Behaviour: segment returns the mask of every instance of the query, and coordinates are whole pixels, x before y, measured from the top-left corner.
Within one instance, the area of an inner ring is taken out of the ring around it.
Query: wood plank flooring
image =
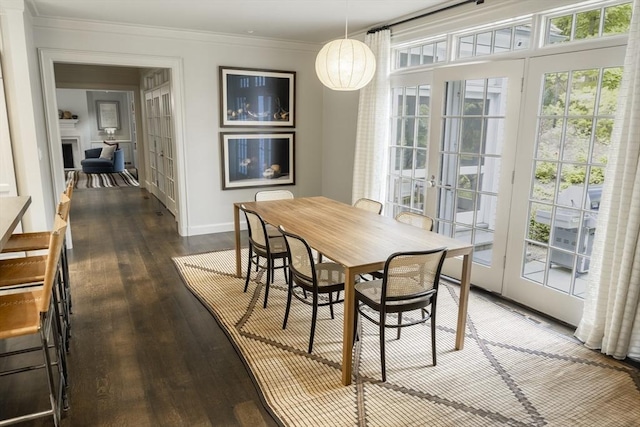
[[[183,284],[171,260],[172,256],[233,248],[233,232],[184,238],[178,235],[174,218],[155,198],[139,187],[74,191],[70,215],[74,247],[69,252],[73,305],[71,350],[68,358],[70,366],[70,408],[61,421],[63,426],[272,426],[277,425],[264,407],[248,372],[226,336],[210,314]],[[39,373],[0,379],[0,418],[11,416],[39,405],[41,409],[47,405],[44,376]],[[21,424],[25,426],[43,426],[54,425],[50,418]],[[42,400],[34,397],[41,390]]]

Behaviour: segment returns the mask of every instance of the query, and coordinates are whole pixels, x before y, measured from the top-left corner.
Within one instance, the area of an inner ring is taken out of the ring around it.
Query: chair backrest
[[[59,203],[58,202],[57,215],[63,220],[67,222],[70,209],[70,199],[67,195],[66,193],[62,193],[61,196]]]
[[[50,304],[51,295],[53,290],[53,284],[57,277],[58,265],[60,258],[67,225],[66,221],[56,215],[53,231],[51,232],[46,263],[43,287],[42,299],[40,299],[38,308],[41,313],[47,312]]]
[[[446,247],[427,251],[403,252],[392,254],[385,263],[382,290],[382,298],[381,302],[399,300],[416,299],[422,297],[429,297],[437,292],[441,270],[446,254]]]
[[[433,231],[434,220],[431,217],[407,211],[403,211],[396,215],[395,219],[400,222],[414,226],[422,228],[429,231]]]
[[[382,213],[383,204],[377,201],[365,198],[360,198],[354,203],[354,207],[369,211],[378,214]]]
[[[304,239],[300,236],[287,232],[281,224],[278,228],[285,238],[289,260],[289,267],[295,282],[303,282],[309,286],[315,286],[317,283],[315,267],[315,263],[312,256],[312,252],[310,247]]]
[[[264,190],[256,192],[255,197],[255,201],[283,200],[284,199],[293,199],[294,197],[293,193],[288,190]]]
[[[70,179],[64,193],[65,193],[68,198],[71,199],[73,194],[74,188],[74,179]]]
[[[267,249],[267,236],[266,225],[260,216],[255,212],[248,209],[243,205],[239,208],[244,212],[247,223],[249,239],[253,246],[266,251]]]

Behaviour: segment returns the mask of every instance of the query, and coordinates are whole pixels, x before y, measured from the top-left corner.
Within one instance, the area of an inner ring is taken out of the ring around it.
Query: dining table
[[[360,275],[383,269],[385,262],[390,255],[397,252],[425,250],[447,247],[447,257],[463,257],[455,346],[455,350],[463,350],[464,344],[472,262],[473,245],[445,236],[397,221],[392,218],[363,210],[322,196],[256,202],[234,203],[234,217],[236,276],[242,277],[240,207],[255,211],[265,222],[277,227],[281,225],[289,232],[302,236],[310,246],[327,258],[342,265],[345,270],[345,285],[341,383],[348,386],[352,380],[352,354],[355,312],[354,307],[356,278]]]
[[[8,196],[6,197],[0,197],[0,252],[9,239],[31,203],[31,196]]]

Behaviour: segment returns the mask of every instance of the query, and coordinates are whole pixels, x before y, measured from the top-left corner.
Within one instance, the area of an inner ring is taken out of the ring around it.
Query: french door
[[[169,211],[176,215],[176,197],[174,145],[171,94],[169,85],[165,85],[160,88],[145,92],[145,99],[147,123],[147,146],[149,158],[151,192],[166,206]]]
[[[502,293],[512,190],[512,172],[514,168],[524,61],[518,60],[438,68],[434,71],[432,87],[431,125],[428,168],[431,174],[428,184],[425,213],[435,218],[437,232],[474,245],[472,283],[494,292]],[[456,277],[461,270],[459,259],[448,259],[443,270],[444,274]]]
[[[580,320],[589,277],[592,246],[597,229],[598,212],[616,108],[625,48],[616,47],[583,52],[532,58],[529,63],[526,97],[518,141],[519,145],[515,168],[513,201],[511,209],[503,295],[575,326]]]

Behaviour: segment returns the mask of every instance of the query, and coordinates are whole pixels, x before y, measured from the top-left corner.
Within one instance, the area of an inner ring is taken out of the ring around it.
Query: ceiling
[[[399,20],[439,5],[444,6],[461,2],[454,0],[27,0],[35,17],[96,21],[135,25],[200,31],[315,43],[322,43],[344,36],[347,13],[349,33],[355,33]]]

